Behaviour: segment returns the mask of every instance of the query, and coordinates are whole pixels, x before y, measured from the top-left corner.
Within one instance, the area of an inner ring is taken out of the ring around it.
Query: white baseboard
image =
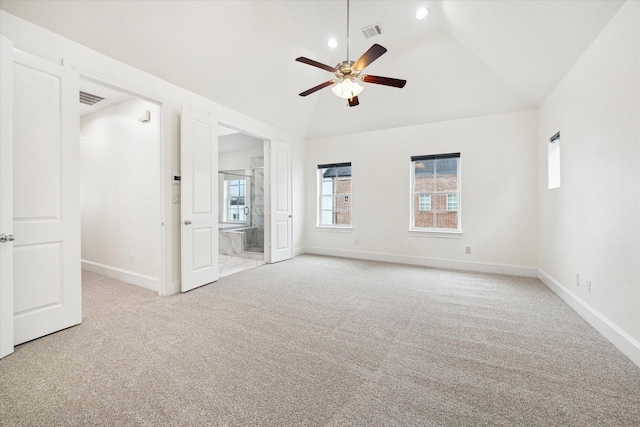
[[[538,278],[544,283],[569,306],[575,311],[588,323],[609,341],[633,362],[640,367],[640,343],[621,329],[607,318],[597,311],[560,283],[548,274],[542,270],[538,269]]]
[[[306,253],[306,248],[302,247],[298,248],[294,248],[293,253],[293,257]]]
[[[158,292],[159,290],[159,279],[153,277],[140,274],[90,261],[82,260],[82,269],[90,271],[110,277],[129,283],[140,286],[153,291]]]
[[[434,258],[430,258],[374,252],[354,251],[338,249],[331,249],[315,247],[306,247],[302,253],[306,253],[360,259],[406,264],[431,267],[470,271],[511,275],[529,277],[537,277],[537,271],[536,267],[497,264]]]

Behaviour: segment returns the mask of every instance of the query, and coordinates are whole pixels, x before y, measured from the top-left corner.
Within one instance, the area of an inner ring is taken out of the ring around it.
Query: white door
[[[9,239],[13,239],[13,119],[12,115],[13,107],[13,49],[12,42],[4,37],[0,36],[0,175],[0,358],[4,357],[14,351],[13,298],[13,242]]]
[[[80,208],[79,163],[79,110],[78,106],[79,76],[74,71],[14,49],[13,95],[13,232],[15,236],[13,257],[14,329],[16,345],[80,323],[82,319],[81,300]]]
[[[185,292],[200,286],[213,282],[219,278],[218,263],[218,192],[217,175],[218,165],[217,122],[211,118],[183,108],[181,120],[181,276],[181,291]]]
[[[277,141],[270,141],[269,152],[270,196],[270,262],[274,263],[292,258],[293,253],[292,242],[292,201],[291,146]]]

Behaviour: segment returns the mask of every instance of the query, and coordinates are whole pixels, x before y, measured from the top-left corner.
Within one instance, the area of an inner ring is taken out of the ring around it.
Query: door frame
[[[270,158],[269,160],[269,147],[270,139],[255,133],[246,130],[240,126],[234,125],[220,120],[217,125],[227,128],[232,129],[255,138],[263,141],[264,173],[265,182],[264,183],[264,256],[263,260],[267,263],[271,263],[271,254],[269,249],[271,241],[270,228],[271,230],[271,214],[270,209],[271,203],[270,176],[268,175]]]
[[[159,217],[160,249],[158,255],[160,259],[159,296],[166,296],[175,294],[175,287],[172,281],[173,275],[173,256],[172,233],[173,229],[172,200],[172,176],[171,153],[171,109],[168,101],[162,97],[139,89],[133,85],[119,80],[109,75],[97,70],[82,66],[72,61],[63,58],[63,65],[79,73],[80,77],[108,87],[122,91],[149,102],[158,105],[161,119],[159,125],[158,141],[159,145],[158,150],[160,169],[160,213]]]
[[[0,72],[1,76],[0,81],[2,96],[0,100],[0,160],[3,166],[0,170],[0,201],[7,199],[12,201],[10,204],[0,203],[0,233],[13,234],[13,77],[14,57],[13,53],[14,47],[12,41],[0,34]],[[8,243],[0,243],[0,281],[0,359],[14,352],[14,301],[13,268],[13,244]]]

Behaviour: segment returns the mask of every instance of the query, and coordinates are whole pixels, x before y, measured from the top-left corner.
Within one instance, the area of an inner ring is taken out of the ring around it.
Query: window
[[[342,163],[318,165],[318,195],[319,199],[318,208],[318,226],[348,227],[351,226],[351,162],[347,163]]]
[[[226,216],[225,220],[228,222],[245,222],[245,202],[246,188],[244,179],[232,179],[230,180],[225,180],[225,201],[226,211],[225,209]]]
[[[550,141],[548,147],[548,189],[560,188],[560,131],[550,138]]]
[[[430,211],[431,209],[431,195],[429,194],[420,194],[419,197],[419,211]]]
[[[411,230],[422,231],[450,231],[457,232],[461,231],[460,220],[460,153],[417,156],[411,156],[411,183],[412,187],[411,208]]]
[[[447,211],[449,212],[453,212],[458,210],[458,201],[457,194],[455,193],[450,193],[448,194],[447,195]]]

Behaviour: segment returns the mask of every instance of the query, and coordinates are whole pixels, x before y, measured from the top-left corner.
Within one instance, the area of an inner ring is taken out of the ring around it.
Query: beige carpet
[[[18,346],[14,354],[0,361],[0,426],[237,425],[387,426],[568,425],[640,425],[640,369],[634,365],[536,279],[461,272],[306,255],[282,263],[251,269],[179,296],[160,298],[149,291],[91,273],[84,274],[84,322],[79,326]]]

